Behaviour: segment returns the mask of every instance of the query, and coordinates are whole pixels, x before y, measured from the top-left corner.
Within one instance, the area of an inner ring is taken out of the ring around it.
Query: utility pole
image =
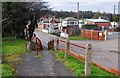
[[[120,0],[118,3],[118,14],[120,14]]]
[[[77,18],[79,21],[79,2],[77,2],[77,12],[78,10],[77,14]]]
[[[114,4],[114,16],[113,14],[114,18],[114,31],[115,29],[115,12],[116,8],[115,10],[116,6]]]

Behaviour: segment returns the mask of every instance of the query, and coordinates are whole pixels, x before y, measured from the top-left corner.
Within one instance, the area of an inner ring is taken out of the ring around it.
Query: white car
[[[49,33],[49,30],[45,29],[42,29],[42,32]]]
[[[61,33],[60,36],[64,38],[68,38],[69,37],[68,34],[64,33]]]

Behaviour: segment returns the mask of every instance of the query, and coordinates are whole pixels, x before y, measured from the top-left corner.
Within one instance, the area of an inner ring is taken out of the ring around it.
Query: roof
[[[115,25],[113,24],[118,25],[118,23],[117,22],[113,23],[115,22],[111,22],[111,25]]]
[[[75,18],[71,17],[66,17],[68,18],[63,19],[63,21],[79,21]]]
[[[43,19],[42,22],[45,23],[49,23],[49,21],[52,21],[52,18],[48,18],[50,19]],[[56,22],[60,22],[60,20],[59,19],[55,19]]]
[[[49,23],[49,19],[43,19],[42,21],[45,23]]]
[[[59,19],[55,19],[56,22],[60,22],[60,20]]]
[[[109,20],[101,19],[85,19],[85,21],[92,22],[111,22]]]

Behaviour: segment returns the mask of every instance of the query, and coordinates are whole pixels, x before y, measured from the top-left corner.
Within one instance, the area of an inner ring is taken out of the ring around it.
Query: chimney
[[[43,16],[44,19],[46,19],[46,16]]]
[[[55,20],[55,18],[57,17],[53,16],[53,20]]]
[[[101,15],[98,19],[102,19]]]
[[[56,17],[54,15],[53,17],[53,23],[55,23],[55,21]]]

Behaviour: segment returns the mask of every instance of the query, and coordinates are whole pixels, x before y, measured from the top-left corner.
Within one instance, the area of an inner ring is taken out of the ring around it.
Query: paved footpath
[[[33,51],[32,52],[31,54],[27,54],[22,57],[23,59],[23,64],[20,64],[16,66],[17,71],[16,75],[19,76],[72,76],[72,72],[71,72],[68,70],[66,68],[61,62],[57,61],[54,55],[55,54],[50,53],[45,47],[43,51],[41,51],[41,55],[43,56],[39,57],[35,57],[36,55],[35,53],[37,52]]]

